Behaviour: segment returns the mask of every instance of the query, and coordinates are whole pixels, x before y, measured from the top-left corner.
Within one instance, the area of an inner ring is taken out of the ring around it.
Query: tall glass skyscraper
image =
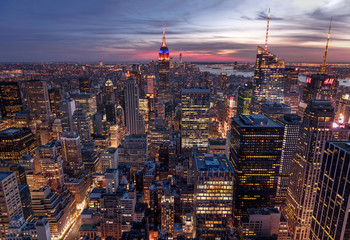
[[[181,129],[182,140],[181,145],[183,152],[191,152],[193,147],[196,146],[199,152],[206,152],[208,147],[209,131],[209,115],[210,99],[209,101],[210,89],[182,89],[182,98],[181,102],[182,106]]]
[[[258,208],[271,207],[275,205],[277,187],[284,131],[284,127],[263,115],[242,115],[232,119],[230,150],[230,160],[233,166],[235,175],[235,181],[234,200],[235,206],[234,214],[236,221],[247,214],[247,209],[254,208]]]
[[[251,112],[254,114],[261,114],[261,105],[265,103],[283,103],[284,83],[284,78],[285,64],[284,60],[278,60],[277,56],[258,46],[257,55],[255,68],[255,72],[253,86],[252,101],[251,105],[252,107]]]
[[[314,240],[321,239],[350,239],[350,221],[349,217],[350,203],[350,176],[349,172],[350,156],[350,142],[327,142],[326,145],[320,172],[320,176],[316,196],[316,202],[312,218],[310,239]]]
[[[296,151],[296,155],[291,164],[290,171],[289,183],[284,211],[288,222],[289,229],[293,239],[309,239],[310,226],[315,203],[315,199],[320,169],[322,162],[322,156],[326,141],[331,140],[332,136],[332,127],[334,116],[334,110],[331,101],[323,100],[313,100],[311,99],[304,114],[303,121],[300,127],[299,138],[299,142]]]

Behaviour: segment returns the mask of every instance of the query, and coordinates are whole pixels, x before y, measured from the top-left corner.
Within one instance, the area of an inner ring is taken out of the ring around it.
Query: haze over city
[[[116,1],[78,0],[46,1],[2,0],[0,4],[0,25],[1,33],[0,44],[0,62],[44,62],[48,61],[93,62],[100,60],[107,62],[135,62],[156,60],[163,26],[166,28],[167,45],[172,49],[172,56],[176,61],[181,51],[185,61],[223,62],[242,61],[254,61],[257,45],[264,46],[268,8],[271,10],[269,37],[269,50],[289,62],[322,62],[329,22],[332,15],[333,19],[328,58],[328,62],[341,63],[350,63],[349,49],[350,31],[348,26],[350,19],[350,4],[349,0],[265,1],[250,0],[246,1],[223,0],[199,1]]]

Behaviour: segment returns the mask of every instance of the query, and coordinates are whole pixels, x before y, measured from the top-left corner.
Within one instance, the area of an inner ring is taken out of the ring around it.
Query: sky
[[[181,51],[184,61],[191,62],[199,61],[212,62],[255,61],[257,45],[264,46],[266,31],[268,9],[271,8],[268,50],[287,62],[322,62],[331,15],[333,19],[327,62],[350,63],[350,0],[245,0],[99,0],[0,0],[0,62],[96,62],[100,61],[112,63],[141,62],[157,60],[162,38],[163,25],[165,27],[166,41],[172,58],[177,62]]]

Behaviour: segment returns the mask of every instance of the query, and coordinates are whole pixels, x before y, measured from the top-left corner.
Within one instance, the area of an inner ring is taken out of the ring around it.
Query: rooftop
[[[117,148],[108,148],[104,151],[106,152],[104,153],[113,154],[117,151]]]
[[[248,127],[253,128],[282,128],[284,127],[267,117],[263,115],[258,115],[252,114],[250,115],[240,115],[239,117],[235,117],[234,116],[233,121],[241,127],[248,128]]]
[[[350,153],[350,141],[330,141],[329,143],[334,145],[344,150],[345,151]]]
[[[3,171],[1,171],[0,174],[0,181],[1,181],[11,175],[13,172]]]
[[[292,125],[296,125],[300,124],[301,120],[301,117],[299,115],[295,114],[285,114],[284,116],[277,118],[278,120],[279,121],[286,124]]]
[[[31,132],[29,128],[8,128],[0,132],[0,137],[15,137],[17,135],[24,134],[22,133],[28,134],[28,132]]]
[[[197,169],[198,172],[229,172],[233,171],[233,168],[231,164],[227,159],[225,154],[197,154],[195,157]]]
[[[204,88],[182,88],[182,94],[210,94],[210,89]]]
[[[264,208],[262,209],[248,209],[247,211],[249,216],[250,215],[264,215],[277,214],[281,212],[276,208]]]

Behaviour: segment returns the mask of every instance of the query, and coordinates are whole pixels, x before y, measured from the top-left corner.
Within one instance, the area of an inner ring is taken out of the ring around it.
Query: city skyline
[[[288,2],[268,1],[260,2],[253,0],[243,2],[219,0],[209,1],[133,1],[127,2],[107,1],[102,4],[97,1],[73,1],[48,2],[40,0],[34,4],[26,1],[13,1],[5,0],[0,3],[0,27],[2,34],[0,41],[0,62],[99,62],[129,62],[157,60],[157,50],[161,46],[163,25],[165,25],[166,39],[172,57],[176,62],[181,51],[184,61],[201,62],[211,62],[254,61],[256,54],[256,46],[264,46],[268,7],[271,9],[269,36],[269,50],[288,62],[322,62],[330,18],[333,17],[332,29],[327,62],[350,63],[350,56],[346,53],[350,48],[348,43],[350,32],[346,24],[350,18],[349,0],[309,1],[303,2],[299,0]]]

